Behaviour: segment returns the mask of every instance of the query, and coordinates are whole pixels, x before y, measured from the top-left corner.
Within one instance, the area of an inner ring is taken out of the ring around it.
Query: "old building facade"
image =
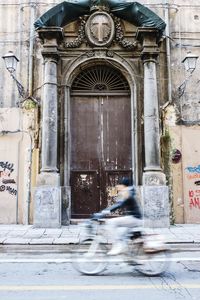
[[[135,19],[126,12],[120,16],[115,13],[108,1],[84,1],[92,4],[82,13],[73,8],[81,1],[67,1],[66,13],[61,24],[57,24],[57,5],[62,1],[11,1],[0,4],[0,13],[10,22],[1,24],[1,55],[12,50],[20,60],[15,76],[27,90],[27,98],[19,98],[16,83],[10,76],[4,65],[3,58],[0,64],[1,70],[1,128],[0,132],[1,176],[0,223],[33,223],[37,226],[57,227],[61,224],[68,224],[71,218],[83,218],[107,206],[115,193],[115,185],[122,176],[132,177],[138,186],[142,186],[141,197],[145,215],[158,225],[168,226],[170,220],[176,223],[199,223],[200,196],[199,183],[199,135],[198,63],[195,71],[188,75],[181,62],[189,51],[199,56],[199,40],[200,6],[197,1],[162,1],[138,1],[141,14],[136,14]],[[149,12],[150,23],[144,26],[136,18]],[[160,30],[160,21],[167,25]],[[49,24],[45,16],[50,17]],[[52,18],[52,7],[55,14]],[[126,3],[133,4],[133,0]]]

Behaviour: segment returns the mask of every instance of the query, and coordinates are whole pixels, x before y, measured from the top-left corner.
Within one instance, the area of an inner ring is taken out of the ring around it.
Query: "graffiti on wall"
[[[189,190],[189,201],[190,199],[189,205],[190,209],[195,208],[196,208],[200,209],[200,189],[198,190],[199,189],[194,190],[196,189],[192,190]]]
[[[189,186],[188,192],[189,204],[189,208],[192,209],[200,209],[200,188],[198,189],[199,184],[200,186],[200,165],[196,165],[198,166],[189,166],[185,168],[186,172],[186,176]]]
[[[9,195],[17,196],[16,181],[14,177],[14,164],[7,161],[0,161],[0,192],[5,192],[11,194]]]

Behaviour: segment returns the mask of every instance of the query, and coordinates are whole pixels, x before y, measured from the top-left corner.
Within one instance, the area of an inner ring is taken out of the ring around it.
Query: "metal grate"
[[[98,66],[91,67],[82,71],[75,79],[72,85],[72,91],[90,91],[95,92],[116,91],[129,91],[129,86],[127,81],[123,75],[117,70],[109,67],[108,66],[96,65]]]

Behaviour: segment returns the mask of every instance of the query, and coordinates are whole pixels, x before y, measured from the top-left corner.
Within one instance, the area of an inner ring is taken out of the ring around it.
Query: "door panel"
[[[130,148],[131,140],[131,125],[130,100],[128,97],[122,96],[119,97],[116,96],[112,97],[108,97],[102,98],[103,116],[103,151],[104,155],[103,157],[104,161],[103,162],[105,169],[109,170],[118,169],[126,169],[131,167],[131,146]]]
[[[111,96],[85,96],[73,97],[71,105],[71,176],[72,202],[72,217],[87,217],[92,213],[104,208],[111,203],[113,194],[115,190],[114,187],[122,176],[127,176],[131,177],[132,158],[131,139],[131,113],[130,98],[127,96],[121,96],[113,95]]]
[[[99,190],[98,185],[97,172],[86,171],[79,172],[81,171],[72,171],[71,174],[72,198],[73,196],[72,207],[72,216],[78,218],[84,218],[88,216],[93,212],[99,211],[100,210],[99,201],[98,202],[99,196]]]
[[[99,134],[98,136],[99,124],[98,114],[99,112],[99,101],[97,97],[78,97],[72,100],[71,107],[71,132],[72,136],[71,151],[71,170],[98,170],[99,160],[98,156],[99,142]]]

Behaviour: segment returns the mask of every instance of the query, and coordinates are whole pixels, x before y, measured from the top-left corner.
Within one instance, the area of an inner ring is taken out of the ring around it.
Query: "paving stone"
[[[23,238],[24,240],[24,238],[29,239],[38,239],[42,238],[42,234],[32,233],[28,233],[24,235]]]
[[[6,239],[6,237],[0,237],[0,244],[3,244]]]
[[[44,245],[42,244],[46,245],[49,244],[47,245],[53,244],[54,238],[44,238],[36,239],[38,238],[34,238],[29,241],[30,246],[32,243],[32,245],[37,244]]]
[[[8,238],[4,240],[3,243],[3,244],[7,245],[5,244],[29,244],[30,240],[30,239],[15,238]]]
[[[73,238],[58,238],[53,241],[53,244],[67,244],[65,245],[70,244],[75,244],[79,243],[79,238],[71,237]]]
[[[5,230],[1,230],[0,233],[0,237],[4,237],[11,231]]]
[[[21,231],[23,230],[19,231],[14,230],[9,232],[8,232],[7,236],[8,238],[11,237],[23,237],[27,231]]]
[[[57,235],[61,234],[63,230],[61,228],[57,229],[51,228],[53,229],[46,229],[44,233],[44,234],[48,234],[49,235],[50,234]]]
[[[83,231],[81,227],[76,225],[64,226],[60,228],[35,228],[31,225],[6,225],[2,224],[0,227],[0,244],[45,244],[76,244],[83,235]],[[200,243],[200,224],[191,225],[186,224],[182,225],[174,225],[169,228],[153,228],[149,229],[145,228],[146,232],[158,233],[163,235],[165,240],[171,243]]]

